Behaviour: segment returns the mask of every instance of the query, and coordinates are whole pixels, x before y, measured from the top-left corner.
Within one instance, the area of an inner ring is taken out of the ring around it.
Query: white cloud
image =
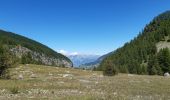
[[[64,55],[68,55],[68,52],[64,50],[60,50],[56,51]]]
[[[80,53],[76,52],[69,52],[65,50],[57,50],[57,52],[67,56],[72,55],[78,55]]]
[[[72,53],[69,54],[71,55],[78,55],[80,53],[76,52],[72,52]]]

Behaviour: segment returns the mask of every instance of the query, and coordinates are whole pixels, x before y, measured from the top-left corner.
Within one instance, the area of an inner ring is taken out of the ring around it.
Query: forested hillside
[[[72,62],[66,57],[61,54],[56,52],[48,47],[42,44],[30,39],[23,36],[18,35],[10,32],[5,32],[7,31],[0,30],[0,44],[6,47],[10,51],[15,54],[21,59],[21,63],[26,64],[24,63],[29,63],[42,64],[49,65],[60,66],[58,65],[67,66],[72,66]]]
[[[162,75],[162,73],[169,72],[170,72],[170,54],[169,49],[163,47],[169,47],[165,45],[161,48],[158,47],[157,44],[161,45],[159,44],[162,42],[165,44],[170,44],[167,42],[170,42],[170,11],[166,11],[168,12],[163,13],[156,17],[144,28],[142,32],[139,33],[139,35],[129,42],[127,43],[122,47],[118,49],[112,54],[105,58],[102,62],[98,68],[98,70],[107,70],[107,68],[115,70],[122,73],[144,74],[150,74],[152,75],[157,74]],[[110,68],[109,68],[108,66],[110,66]]]

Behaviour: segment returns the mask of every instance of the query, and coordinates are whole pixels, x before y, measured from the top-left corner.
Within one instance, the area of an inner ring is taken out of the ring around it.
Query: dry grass
[[[170,78],[158,76],[142,76],[134,75],[120,74],[114,77],[104,77],[101,72],[83,71],[83,70],[64,68],[59,68],[46,66],[30,65],[20,65],[19,67],[11,69],[12,80],[0,80],[0,100],[56,100],[170,100]],[[18,93],[15,94],[11,93],[11,89],[15,88],[16,86]],[[18,79],[19,74],[23,76],[23,79]],[[34,78],[30,78],[33,73],[35,76]]]

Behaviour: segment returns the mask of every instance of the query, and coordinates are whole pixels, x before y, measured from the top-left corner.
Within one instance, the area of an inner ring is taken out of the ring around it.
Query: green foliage
[[[12,94],[18,94],[19,92],[19,88],[15,86],[11,88],[10,91]]]
[[[30,52],[26,53],[28,54],[22,55],[21,62],[23,64],[28,64],[32,63],[32,65],[34,61],[33,60]]]
[[[108,62],[106,66],[104,67],[103,71],[103,75],[107,76],[111,76],[116,75],[118,74],[118,70],[117,70],[116,66],[112,65],[113,64]]]
[[[35,51],[39,53],[42,53],[50,57],[53,57],[57,59],[64,59],[68,61],[69,62],[71,62],[70,59],[69,59],[61,54],[56,52],[48,47],[44,45],[33,40],[27,38],[23,36],[18,35],[10,32],[5,32],[7,31],[0,30],[0,44],[7,45],[8,45],[9,48],[11,48],[15,47],[19,45],[23,47],[25,47],[33,51]],[[27,56],[26,54],[25,56]],[[25,61],[25,58],[24,59]]]
[[[162,75],[162,72],[170,71],[169,66],[169,54],[165,52],[165,54],[161,54],[162,55],[164,55],[164,57],[161,57],[159,56],[160,54],[158,54],[159,59],[158,58],[159,62],[158,64],[157,57],[157,50],[156,43],[160,42],[161,41],[165,41],[168,39],[164,38],[170,36],[170,11],[166,12],[153,19],[153,20],[148,26],[147,24],[143,31],[139,33],[139,35],[129,42],[127,43],[122,47],[118,49],[111,54],[102,61],[98,69],[102,69],[102,67],[106,67],[108,66],[106,62],[111,61],[111,65],[115,65],[111,67],[117,66],[115,67],[122,73],[129,73],[127,72],[134,74],[149,74],[153,75],[155,74]],[[143,63],[147,65],[142,65]],[[154,57],[154,58],[152,57],[153,55]]]
[[[162,75],[162,71],[159,65],[158,60],[156,56],[150,56],[148,63],[148,71],[149,75]]]
[[[7,79],[9,79],[10,78],[9,71],[8,69],[13,66],[14,66],[16,62],[15,61],[17,60],[14,60],[12,55],[10,54],[6,48],[3,47],[5,46],[0,45],[0,78]]]
[[[162,48],[158,54],[158,58],[159,64],[162,69],[162,70],[165,74],[165,72],[170,72],[170,52],[168,48],[164,48],[163,50]]]

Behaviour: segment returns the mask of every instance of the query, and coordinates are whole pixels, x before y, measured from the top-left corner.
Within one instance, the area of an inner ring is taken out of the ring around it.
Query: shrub
[[[168,39],[167,42],[170,42],[170,39]]]
[[[15,86],[11,88],[10,91],[12,94],[18,94],[19,92],[19,88]]]
[[[16,59],[16,57],[10,53],[9,48],[6,47],[0,44],[0,78],[7,79],[11,78],[10,77],[9,70],[9,68],[13,66],[13,67],[17,65],[18,59]]]
[[[109,64],[105,64],[107,65],[105,66],[103,71],[103,75],[108,76],[113,76],[118,74],[118,70],[115,65],[114,65],[110,63],[107,63]]]

